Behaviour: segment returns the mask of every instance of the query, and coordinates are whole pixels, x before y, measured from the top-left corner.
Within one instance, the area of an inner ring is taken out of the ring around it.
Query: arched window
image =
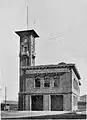
[[[44,80],[44,87],[50,87],[50,82],[49,77],[45,77]]]
[[[35,78],[35,87],[40,87],[41,86],[40,82],[40,78]]]
[[[54,79],[54,87],[59,87],[59,81],[60,77],[59,76],[55,76]]]

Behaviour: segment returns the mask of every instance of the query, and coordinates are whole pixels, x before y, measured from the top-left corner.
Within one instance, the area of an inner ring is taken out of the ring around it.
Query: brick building
[[[17,111],[18,109],[18,102],[16,101],[2,101],[1,104],[1,111],[5,111],[3,110],[7,111],[5,110],[10,111]]]
[[[20,80],[19,99],[19,104],[18,106],[19,110],[41,111],[46,111],[44,110],[53,111],[71,111],[77,109],[77,103],[80,91],[79,84],[80,86],[80,76],[76,67],[75,64],[67,64],[62,62],[58,64],[54,65],[45,65],[35,66],[35,38],[39,37],[37,33],[33,30],[27,30],[23,31],[17,31],[16,34],[20,36]]]
[[[80,98],[78,102],[78,110],[81,111],[86,111],[87,109],[87,95],[83,95],[81,96],[80,97]]]

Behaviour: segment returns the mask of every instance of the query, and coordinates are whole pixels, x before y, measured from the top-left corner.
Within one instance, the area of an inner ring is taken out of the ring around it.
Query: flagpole
[[[27,30],[28,28],[28,4],[27,6]]]

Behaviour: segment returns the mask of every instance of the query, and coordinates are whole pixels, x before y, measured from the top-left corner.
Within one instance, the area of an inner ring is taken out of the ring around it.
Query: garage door
[[[43,109],[43,95],[36,95],[31,97],[32,99],[32,110],[35,111],[42,111]]]
[[[54,111],[63,111],[63,96],[61,95],[51,95],[51,110]]]

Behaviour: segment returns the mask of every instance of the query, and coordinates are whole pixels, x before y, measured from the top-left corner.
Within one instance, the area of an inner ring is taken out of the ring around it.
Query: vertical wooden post
[[[49,111],[51,111],[51,96],[49,94]]]
[[[6,109],[6,105],[7,93],[7,89],[5,85],[5,111]]]
[[[30,94],[30,111],[32,110],[32,106],[31,105],[32,105],[31,96]]]

